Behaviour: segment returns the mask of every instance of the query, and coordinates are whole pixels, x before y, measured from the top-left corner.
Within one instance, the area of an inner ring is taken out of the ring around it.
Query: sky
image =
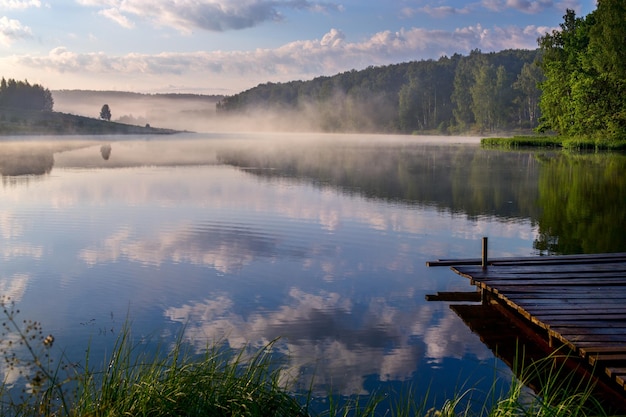
[[[596,9],[595,0],[224,0],[0,0],[0,76],[37,83],[51,90],[73,89],[130,91],[145,93],[235,94],[262,83],[307,80],[324,75],[328,76],[351,70],[418,60],[433,59],[458,53],[465,55],[474,49],[489,52],[512,48],[536,49],[538,37],[559,27],[566,9],[573,9],[581,17]]]

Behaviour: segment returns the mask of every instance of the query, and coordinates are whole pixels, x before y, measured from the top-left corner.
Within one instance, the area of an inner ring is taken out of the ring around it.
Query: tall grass
[[[157,352],[150,355],[135,351],[136,347],[130,340],[130,330],[126,327],[121,333],[106,368],[100,371],[85,370],[80,376],[76,396],[73,401],[72,414],[96,416],[138,415],[161,416],[196,416],[203,415],[226,416],[305,416],[304,408],[279,384],[279,372],[272,369],[269,352],[272,344],[243,361],[243,351],[234,357],[227,355],[215,348],[210,348],[200,357],[184,349],[180,339],[171,350]]]
[[[488,148],[513,149],[524,148],[560,148],[568,150],[575,150],[598,151],[606,150],[611,151],[622,151],[626,150],[626,140],[610,140],[603,137],[579,136],[571,137],[538,135],[536,136],[517,136],[502,138],[493,137],[481,139],[481,146]]]
[[[112,350],[102,365],[92,366],[89,350],[82,365],[69,362],[61,352],[59,361],[52,360],[50,353],[54,339],[51,335],[45,335],[39,322],[16,320],[19,312],[8,298],[1,298],[0,303],[5,317],[0,345],[5,379],[0,387],[0,416],[6,416],[211,416],[309,416],[314,414],[310,409],[310,396],[295,397],[281,379],[280,368],[272,361],[272,343],[248,356],[243,350],[236,354],[228,354],[215,347],[208,347],[203,355],[194,354],[180,338],[174,344],[151,353],[143,346],[132,341],[130,326],[126,325],[120,333]],[[535,363],[513,377],[508,393],[496,392],[495,376],[491,391],[484,394],[470,387],[438,408],[427,407],[429,394],[417,399],[411,390],[401,393],[378,393],[363,401],[337,402],[331,392],[328,397],[327,409],[316,413],[322,416],[368,417],[381,416],[397,417],[420,416],[434,417],[471,416],[481,417],[520,416],[570,416],[607,415],[593,396],[593,386],[584,384],[563,369],[554,366],[555,358],[547,358],[544,362]],[[543,378],[540,395],[531,394],[524,384]],[[23,390],[10,377],[15,371],[25,382]]]
[[[501,138],[494,137],[492,138],[485,138],[481,139],[481,146],[488,148],[496,148],[511,149],[531,147],[534,148],[560,148],[562,145],[562,138],[551,136],[513,136],[515,137]]]

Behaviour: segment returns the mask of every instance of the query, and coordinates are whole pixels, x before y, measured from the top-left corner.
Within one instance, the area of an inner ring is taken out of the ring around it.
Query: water
[[[330,391],[343,396],[366,395],[379,391],[436,392],[438,401],[471,386],[487,391],[497,373],[506,381],[509,371],[444,302],[425,302],[425,295],[443,291],[470,291],[469,283],[446,268],[425,268],[428,259],[480,257],[480,237],[489,236],[490,257],[561,253],[626,251],[625,156],[617,154],[569,155],[552,152],[482,150],[473,138],[419,138],[395,136],[214,134],[155,137],[93,137],[43,143],[40,138],[21,138],[19,146],[8,140],[0,144],[0,169],[3,185],[0,189],[0,292],[15,299],[24,317],[41,321],[45,330],[55,336],[56,346],[80,363],[88,346],[93,357],[100,358],[110,348],[124,322],[131,320],[134,338],[147,344],[173,341],[183,331],[184,339],[200,352],[210,343],[223,343],[232,349],[259,348],[277,338],[276,351],[283,359],[285,372],[297,379],[293,390],[312,389],[316,400],[322,401]],[[1,369],[10,382],[20,382],[16,371]]]

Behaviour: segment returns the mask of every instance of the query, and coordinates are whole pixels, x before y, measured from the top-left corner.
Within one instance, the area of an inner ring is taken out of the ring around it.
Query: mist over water
[[[625,215],[614,214],[626,186],[601,174],[605,165],[624,166],[624,157],[581,156],[574,161],[561,154],[481,150],[476,138],[274,133],[218,133],[136,137],[93,137],[43,141],[39,138],[0,141],[0,168],[0,244],[3,261],[0,270],[0,289],[14,298],[26,317],[38,320],[56,337],[56,345],[81,362],[87,345],[97,360],[109,349],[126,316],[132,321],[134,339],[148,347],[173,340],[179,333],[198,353],[216,341],[232,349],[257,348],[277,338],[275,352],[298,391],[312,388],[316,401],[323,401],[329,390],[342,395],[367,395],[382,390],[415,390],[418,397],[430,390],[441,400],[454,395],[461,385],[490,388],[495,368],[507,381],[509,371],[445,303],[425,302],[425,295],[443,291],[472,291],[469,282],[446,269],[427,269],[428,259],[479,257],[481,236],[490,236],[490,257],[565,251],[601,243],[619,250],[624,238],[594,234],[602,225],[592,225],[580,235],[555,221],[577,213],[573,209],[549,203],[555,188],[575,197],[578,176],[589,182],[584,172],[596,172],[594,189],[610,183],[615,196],[604,196],[606,209],[593,208],[596,218],[626,227]],[[0,366],[0,372],[18,381],[19,375]]]
[[[98,118],[103,105],[108,104],[111,110],[113,121],[142,126],[148,124],[153,127],[205,133],[216,132],[269,132],[378,132],[386,123],[382,120],[392,120],[392,116],[387,114],[393,107],[381,98],[371,97],[367,100],[357,100],[337,91],[323,104],[314,101],[308,102],[301,100],[296,108],[275,106],[271,109],[263,106],[251,106],[238,112],[216,112],[216,106],[223,96],[183,95],[156,95],[115,92],[69,90],[53,91],[54,111]]]
[[[99,118],[101,109],[104,104],[108,104],[111,110],[112,116],[111,120],[133,125],[144,126],[148,124],[154,127],[166,128],[184,131],[197,131],[202,132],[215,131],[216,115],[216,104],[221,97],[217,96],[171,95],[155,95],[120,92],[78,91],[53,91],[54,107],[55,111],[95,118]]]

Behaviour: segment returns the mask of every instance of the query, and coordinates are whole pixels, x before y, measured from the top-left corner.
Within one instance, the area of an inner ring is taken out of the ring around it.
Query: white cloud
[[[450,31],[415,28],[395,32],[389,31],[380,32],[361,42],[347,42],[342,32],[334,28],[320,39],[295,41],[273,49],[258,49],[251,51],[202,51],[187,53],[165,52],[154,55],[135,53],[113,56],[102,53],[75,53],[63,47],[55,48],[46,56],[25,55],[17,58],[22,65],[35,68],[44,68],[61,73],[126,74],[170,74],[185,75],[214,73],[234,75],[240,77],[253,76],[273,80],[289,80],[320,75],[330,75],[342,71],[374,65],[382,65],[425,58],[435,58],[456,53],[466,53],[476,48],[486,51],[495,51],[511,48],[532,49],[536,47],[536,38],[546,33],[545,29],[533,26],[521,27],[499,27],[487,28],[477,25]]]
[[[0,19],[0,43],[8,46],[17,40],[30,38],[32,37],[32,33],[31,29],[27,26],[22,25],[22,23],[14,19],[10,19],[3,15]]]
[[[529,14],[537,14],[555,6],[553,0],[483,0],[483,6],[488,9],[498,12],[508,9],[512,9],[518,11]]]
[[[103,9],[97,13],[117,23],[121,26],[125,28],[133,28],[134,26],[133,22],[131,21],[125,16],[120,13],[119,9],[115,8],[108,9]]]
[[[33,7],[40,8],[42,3],[38,0],[29,0],[25,1],[19,0],[0,0],[0,10],[21,10]]]
[[[419,8],[404,8],[402,11],[403,16],[409,18],[422,14],[425,14],[437,18],[443,18],[459,14],[467,14],[471,12],[470,7],[465,7],[460,9],[449,6],[443,6],[433,7],[429,5]]]
[[[321,45],[324,46],[338,47],[345,39],[345,35],[340,31],[336,29],[332,29],[323,36],[321,41]]]
[[[582,6],[580,2],[577,0],[563,0],[561,1],[556,3],[556,7],[557,9],[562,11],[564,15],[567,9],[575,10],[577,14],[578,13],[581,13]],[[595,9],[597,7],[597,3],[596,1],[592,1],[590,5],[591,6]]]
[[[198,29],[219,32],[253,27],[268,21],[279,21],[283,19],[280,9],[309,10],[314,12],[341,11],[342,7],[333,3],[315,2],[304,0],[285,0],[281,1],[265,0],[249,0],[245,1],[229,0],[181,0],[174,2],[150,2],[142,0],[110,0],[106,1],[94,0],[77,0],[78,4],[91,7],[108,7],[108,10],[115,10],[121,18],[125,13],[149,20],[160,26],[172,27],[184,33],[189,33],[193,28]],[[114,18],[120,25],[124,22]]]

